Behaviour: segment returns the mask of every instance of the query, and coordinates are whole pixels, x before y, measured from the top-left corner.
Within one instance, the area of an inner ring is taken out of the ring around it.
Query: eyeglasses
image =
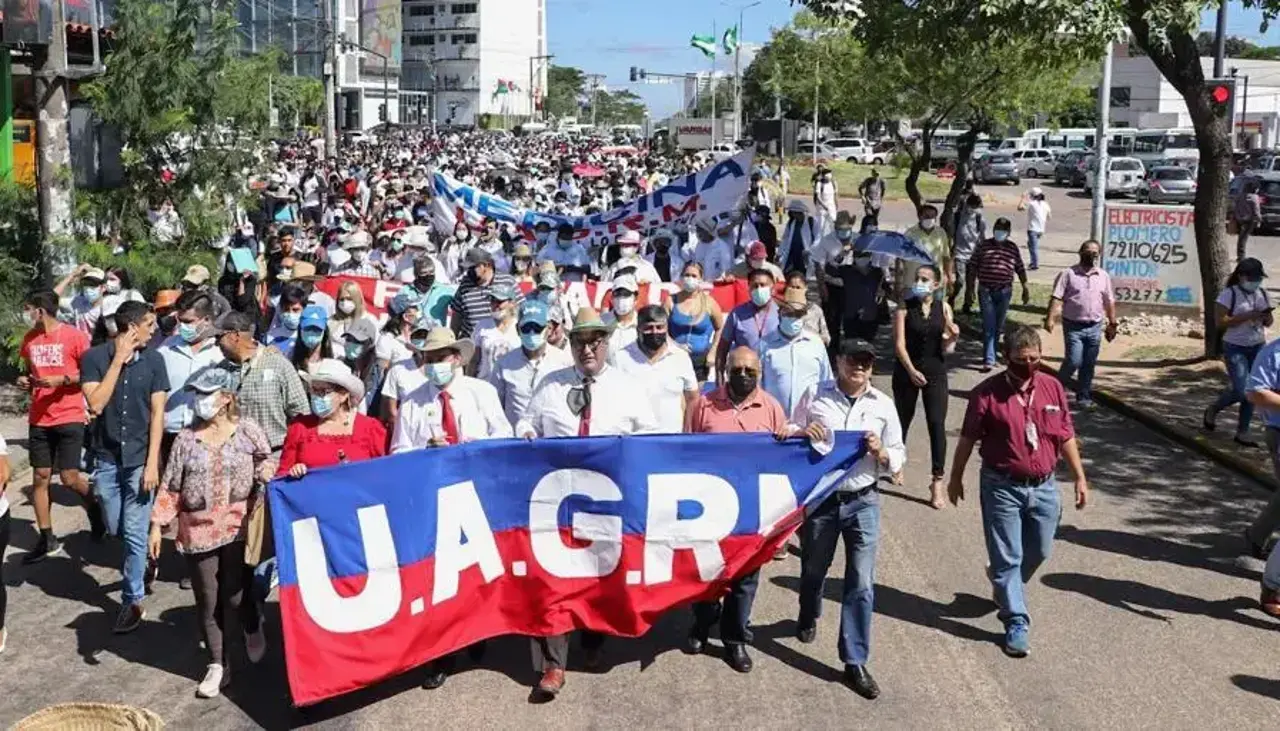
[[[760,372],[756,369],[748,367],[737,367],[735,368],[730,368],[728,372],[732,376],[755,376]]]
[[[584,350],[594,350],[602,346],[608,340],[608,336],[600,336],[588,339],[571,339],[571,344],[575,349]]]
[[[542,332],[544,330],[544,326],[538,324],[533,322],[529,322],[519,326],[518,331],[525,334],[534,334]]]

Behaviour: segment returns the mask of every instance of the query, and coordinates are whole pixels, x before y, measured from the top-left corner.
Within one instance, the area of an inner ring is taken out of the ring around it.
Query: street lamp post
[[[737,41],[734,51],[735,87],[734,85],[734,130],[735,140],[742,138],[742,119],[743,113],[741,101],[742,81],[740,62],[740,51],[743,35],[743,27],[745,10],[760,5],[763,0],[756,0],[747,4],[738,6],[739,14],[739,22],[737,26]],[[722,1],[720,5],[732,6],[732,3]]]

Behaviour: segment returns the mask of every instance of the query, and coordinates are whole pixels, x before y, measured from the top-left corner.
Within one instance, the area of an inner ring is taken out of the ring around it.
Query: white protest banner
[[[1194,227],[1194,211],[1191,207],[1124,204],[1108,204],[1106,210],[1106,224],[1103,242],[1103,267],[1111,277],[1117,303],[1124,305],[1152,305],[1198,310],[1202,305],[1202,290]]]
[[[522,237],[530,241],[534,240],[533,227],[544,220],[554,229],[565,222],[575,227],[575,239],[613,239],[625,230],[647,231],[681,222],[686,224],[736,209],[748,190],[753,151],[748,150],[696,172],[675,179],[669,184],[612,210],[587,216],[565,216],[525,209],[438,172],[433,173],[433,216],[437,230],[451,231],[458,221],[465,221],[469,226],[478,227],[485,217],[515,224]]]

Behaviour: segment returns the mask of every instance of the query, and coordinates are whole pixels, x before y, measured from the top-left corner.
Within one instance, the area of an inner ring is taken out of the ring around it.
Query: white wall
[[[543,54],[545,47],[545,0],[478,0],[481,20],[480,41],[480,83],[479,100],[481,113],[498,114],[527,115],[531,113],[529,91],[530,58]],[[519,88],[518,92],[494,98],[493,93],[500,79],[514,81]]]

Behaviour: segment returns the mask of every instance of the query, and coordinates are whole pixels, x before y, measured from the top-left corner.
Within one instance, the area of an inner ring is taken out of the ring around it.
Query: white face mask
[[[635,296],[622,296],[614,298],[613,303],[613,308],[615,313],[620,316],[625,316],[629,314],[633,311],[635,303]]]
[[[354,301],[347,299],[342,299],[337,302],[337,309],[344,314],[351,314],[355,309],[355,305]]]
[[[222,405],[219,392],[209,394],[198,397],[194,404],[195,413],[198,418],[203,421],[208,421],[214,418],[222,409]]]
[[[936,223],[936,219],[932,218],[925,218],[920,220],[920,225],[921,229],[927,231],[931,231],[935,227]]]
[[[105,283],[105,289],[108,294],[115,294],[121,292],[121,282],[117,279],[108,278]]]
[[[636,256],[639,248],[629,246],[620,248],[620,252],[621,258],[626,259],[630,259]]]

